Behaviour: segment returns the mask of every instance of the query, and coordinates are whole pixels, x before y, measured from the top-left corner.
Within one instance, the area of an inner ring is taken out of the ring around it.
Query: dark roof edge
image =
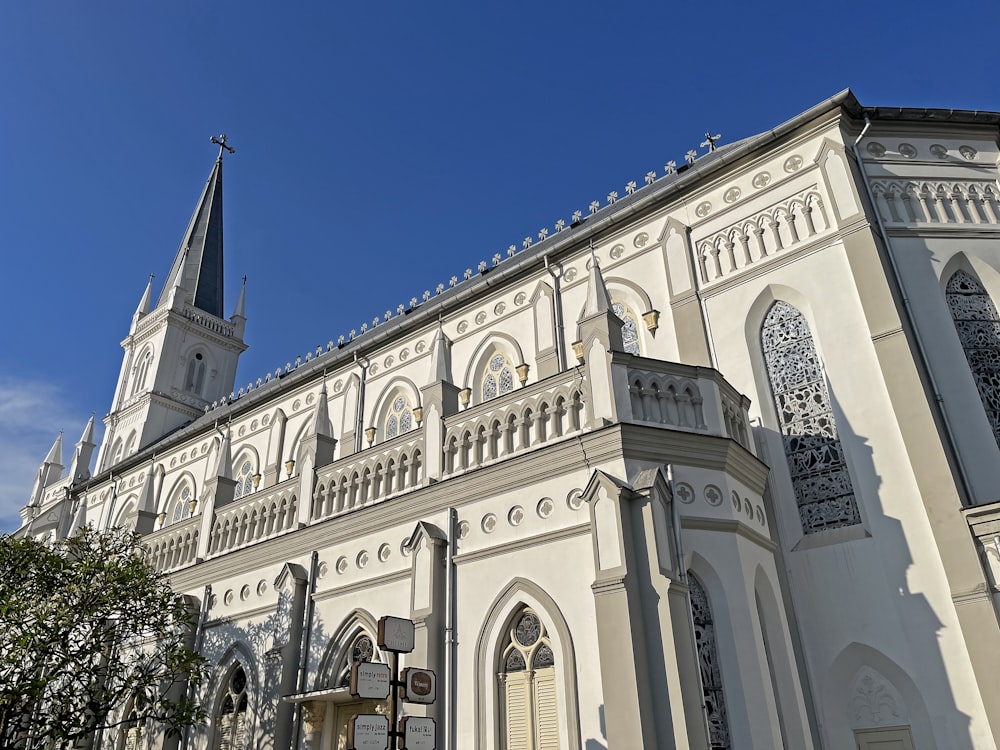
[[[974,110],[890,107],[865,107],[862,112],[867,115],[873,120],[890,120],[908,122],[945,122],[961,124],[987,125],[1000,124],[1000,112]]]

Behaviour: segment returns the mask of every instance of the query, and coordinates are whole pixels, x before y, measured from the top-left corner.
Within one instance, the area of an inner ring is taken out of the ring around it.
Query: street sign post
[[[348,737],[347,746],[353,750],[388,750],[389,740],[389,720],[387,716],[372,714],[363,714],[354,717],[348,724]]]
[[[402,677],[403,689],[402,699],[407,702],[422,704],[431,704],[435,702],[436,694],[436,674],[431,670],[412,667],[404,668]]]
[[[381,649],[396,653],[411,653],[414,648],[414,623],[407,619],[389,616],[383,616],[378,623],[378,644]]]

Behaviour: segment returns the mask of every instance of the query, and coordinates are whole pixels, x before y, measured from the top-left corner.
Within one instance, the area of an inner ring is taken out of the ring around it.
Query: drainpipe
[[[361,369],[361,373],[356,410],[355,441],[354,450],[356,453],[362,451],[362,443],[364,436],[364,416],[363,411],[364,407],[367,373],[370,361],[362,355],[355,354],[355,362]]]
[[[567,365],[565,347],[562,303],[561,298],[561,287],[560,283],[561,273],[557,273],[550,265],[548,253],[543,258],[545,269],[553,279],[555,312],[554,319],[554,336],[556,344],[559,372],[567,370]]]
[[[905,321],[912,332],[912,338],[916,346],[918,361],[924,372],[944,428],[947,446],[953,457],[966,506],[975,505],[975,500],[972,485],[949,419],[945,403],[932,370],[927,353],[913,314],[911,304],[896,261],[891,249],[887,231],[879,213],[876,201],[865,170],[859,147],[871,125],[870,116],[866,113],[864,117],[865,125],[851,147],[861,173],[863,185],[875,220],[875,224],[888,261],[892,278],[898,289],[903,304]]]
[[[671,514],[673,529],[675,549],[676,564],[679,577],[682,582],[687,583],[686,567],[685,569],[682,547],[682,541],[681,526],[679,508],[676,501],[674,493],[673,474],[673,468],[672,464],[667,464],[666,469],[667,483],[671,504]]]
[[[302,631],[302,638],[296,682],[296,693],[300,694],[305,691],[305,681],[314,605],[313,596],[319,560],[319,553],[315,549],[311,554],[310,566],[305,595],[304,619]],[[296,700],[294,705],[293,720],[293,735],[291,749],[299,748],[302,704]]]
[[[444,720],[444,750],[454,750],[455,697],[454,670],[455,663],[454,654],[455,649],[454,628],[455,592],[454,557],[457,522],[457,509],[448,508],[448,523],[446,557],[445,647],[445,681]]]
[[[192,650],[196,653],[200,653],[201,642],[205,621],[207,617],[212,592],[212,588],[211,584],[207,584],[204,588],[202,600],[199,615],[196,624],[192,647]],[[182,746],[185,750],[189,747],[191,727],[187,726],[183,730]],[[192,694],[193,687],[189,684],[187,688],[187,696],[190,701]]]

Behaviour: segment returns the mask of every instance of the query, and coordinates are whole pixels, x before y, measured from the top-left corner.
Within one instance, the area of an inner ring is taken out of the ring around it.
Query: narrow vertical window
[[[951,275],[946,287],[946,296],[948,305],[989,422],[996,440],[1000,445],[1000,319],[995,306],[983,286],[967,272],[960,270]]]
[[[414,423],[413,409],[407,397],[400,395],[395,397],[390,407],[384,423],[384,434],[386,441],[413,429]]]
[[[190,485],[186,483],[175,493],[174,498],[169,507],[169,523],[176,523],[192,515],[191,505],[194,498],[194,494]]]
[[[636,355],[640,355],[639,335],[639,331],[635,314],[629,307],[622,302],[612,300],[612,309],[615,315],[623,321],[622,332],[623,343],[625,352]]]
[[[248,700],[247,695],[247,682],[246,675],[242,666],[237,664],[226,684],[225,693],[219,708],[216,724],[218,728],[216,750],[243,750],[246,744],[246,720]]]
[[[761,333],[761,343],[803,530],[807,534],[861,523],[853,487],[838,434],[829,394],[808,323],[800,311],[787,303],[779,301],[772,305],[764,321]]]
[[[205,371],[206,368],[203,353],[197,352],[189,362],[186,374],[185,383],[185,390],[200,396],[204,385]]]
[[[723,690],[720,666],[713,620],[706,592],[696,578],[689,574],[688,580],[697,652],[704,697],[704,702],[709,728],[710,747],[714,750],[730,750],[730,732]]]
[[[498,676],[501,694],[502,725],[505,750],[557,750],[560,746],[556,689],[555,658],[545,628],[537,614],[529,608],[524,608],[513,618],[501,656]]]

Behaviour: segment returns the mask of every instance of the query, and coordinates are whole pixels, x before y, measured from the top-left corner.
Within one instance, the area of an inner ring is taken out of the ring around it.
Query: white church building
[[[210,719],[178,740],[136,720],[100,738],[100,748],[343,750],[352,716],[387,711],[383,703],[353,699],[346,684],[352,661],[386,661],[374,633],[382,614],[414,620],[416,648],[402,660],[437,672],[438,701],[405,711],[435,718],[440,750],[685,750],[995,749],[1000,735],[1000,257],[1000,113],[865,107],[847,90],[763,134],[703,152],[585,210],[341,338],[249,383],[235,381],[252,307],[243,297],[223,307],[222,147],[158,298],[147,288],[123,339],[124,358],[99,450],[88,425],[65,471],[58,441],[40,468],[19,532],[54,539],[84,524],[134,527],[144,534],[152,559],[198,612],[195,645],[211,662],[211,677],[198,691]]]

